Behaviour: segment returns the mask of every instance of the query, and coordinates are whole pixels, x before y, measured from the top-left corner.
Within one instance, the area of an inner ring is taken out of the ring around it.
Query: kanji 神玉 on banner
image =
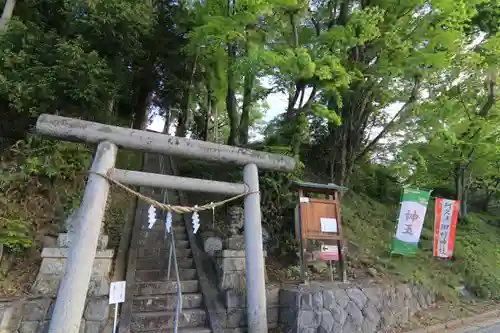
[[[426,191],[407,187],[409,188],[404,188],[401,202],[401,206],[396,233],[392,243],[391,253],[394,253],[411,256],[415,254],[417,250],[428,202],[430,195],[430,191]]]
[[[440,198],[436,198],[435,213],[435,223],[434,246],[434,256],[441,258],[451,258],[453,254],[456,225],[457,224],[459,208],[459,201]]]

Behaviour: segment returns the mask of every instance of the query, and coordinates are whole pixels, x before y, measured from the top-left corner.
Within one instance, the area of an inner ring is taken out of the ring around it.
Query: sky
[[[263,120],[268,122],[275,118],[276,116],[285,112],[288,102],[287,96],[283,93],[279,92],[275,92],[268,95],[266,100],[269,108],[266,112]],[[152,123],[148,127],[148,129],[160,132],[163,132],[164,122],[164,118],[160,116],[154,116]],[[399,102],[395,102],[384,109],[392,117],[401,107],[405,103]],[[268,78],[264,78],[262,81],[263,86],[271,89],[272,85]],[[370,134],[370,138],[374,138],[383,128],[374,128]],[[252,133],[253,139],[257,140],[263,137],[259,134]],[[175,130],[174,126],[172,126],[169,131],[170,136],[174,134]],[[306,96],[311,91],[310,87],[308,91],[306,88]]]
[[[267,110],[263,120],[269,122],[278,115],[286,111],[287,103],[287,96],[282,93],[278,92],[276,93],[272,93],[267,96],[267,102],[269,109]],[[160,116],[154,116],[153,121],[148,127],[148,129],[160,132],[163,131],[164,123],[164,118]],[[267,88],[271,88],[271,83],[265,78],[262,83]],[[172,131],[169,132],[172,134]]]

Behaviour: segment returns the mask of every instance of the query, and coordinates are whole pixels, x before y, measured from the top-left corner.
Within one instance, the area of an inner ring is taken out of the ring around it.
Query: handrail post
[[[70,246],[64,276],[61,281],[48,333],[78,333],[82,314],[83,313],[95,255],[110,186],[107,180],[98,175],[90,173],[77,218],[76,231],[78,235]],[[91,169],[93,172],[106,173],[114,167],[117,153],[117,145],[106,141],[99,143]]]
[[[244,167],[244,182],[249,188],[250,194],[245,197],[244,204],[244,229],[245,251],[247,298],[247,320],[249,333],[267,333],[267,316],[265,287],[264,258],[262,236],[261,214],[258,170],[256,164],[249,164]]]

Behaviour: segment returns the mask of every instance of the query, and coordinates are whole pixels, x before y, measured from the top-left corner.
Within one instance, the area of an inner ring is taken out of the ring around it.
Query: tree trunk
[[[253,73],[249,72],[245,75],[244,84],[242,112],[239,127],[239,144],[248,144],[249,137],[250,115],[252,104],[253,99],[252,95],[255,79]]]
[[[457,164],[455,171],[455,183],[457,200],[460,200],[459,213],[460,218],[467,218],[467,189],[465,183],[465,171],[466,167],[461,164]]]
[[[489,205],[493,192],[489,192],[487,191],[485,199],[484,199],[482,204],[483,208],[483,211],[486,213],[488,213],[489,207]]]
[[[227,143],[229,145],[233,145],[233,146],[238,144],[238,125],[239,127],[236,99],[235,92],[236,94],[236,82],[234,74],[234,69],[235,47],[233,43],[228,43],[228,57],[227,80],[227,86],[226,105],[228,116],[229,121],[230,131]]]
[[[205,122],[204,135],[204,141],[213,141],[214,136],[213,133],[212,129],[214,128],[214,113],[216,106],[216,104],[210,87],[211,86],[207,87],[207,109]]]
[[[135,107],[134,116],[133,128],[143,130],[147,128],[149,120],[149,105],[151,101],[152,96],[152,92],[149,88],[144,85],[140,86]]]
[[[7,25],[11,18],[16,4],[16,0],[7,0],[4,6],[4,7],[1,18],[0,19],[0,32],[4,31],[6,29]]]
[[[213,122],[211,134],[211,141],[218,143],[219,135],[219,131],[218,112],[218,106],[217,102],[215,98],[212,98],[211,103],[211,111],[213,115]]]
[[[175,135],[181,137],[185,137],[187,132],[187,129],[189,125],[190,108],[191,100],[191,88],[188,88],[188,89],[182,101],[181,106],[181,112],[178,117],[178,122],[177,126],[176,133]]]
[[[178,122],[176,132],[176,136],[185,137],[187,132],[187,128],[189,127],[190,113],[190,109],[191,103],[192,93],[196,71],[198,59],[198,52],[197,52],[193,63],[189,85],[186,90],[184,97],[181,104],[181,113],[178,118]]]

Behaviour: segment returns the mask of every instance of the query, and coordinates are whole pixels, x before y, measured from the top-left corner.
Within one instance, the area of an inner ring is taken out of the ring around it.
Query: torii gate
[[[163,134],[108,125],[52,115],[44,114],[37,119],[36,131],[41,134],[64,140],[99,144],[94,158],[80,207],[81,215],[78,228],[79,235],[70,246],[66,266],[66,270],[59,289],[53,314],[48,333],[76,333],[83,313],[100,231],[110,186],[109,181],[95,173],[109,174],[116,180],[124,184],[139,186],[152,186],[179,190],[206,191],[214,193],[233,194],[249,193],[244,200],[244,236],[245,244],[248,333],[267,333],[267,322],[264,267],[258,168],[289,172],[294,170],[296,162],[290,157],[202,141],[170,136]],[[244,166],[243,184],[237,184],[116,169],[114,168],[118,147],[127,149],[227,163],[232,163]]]

